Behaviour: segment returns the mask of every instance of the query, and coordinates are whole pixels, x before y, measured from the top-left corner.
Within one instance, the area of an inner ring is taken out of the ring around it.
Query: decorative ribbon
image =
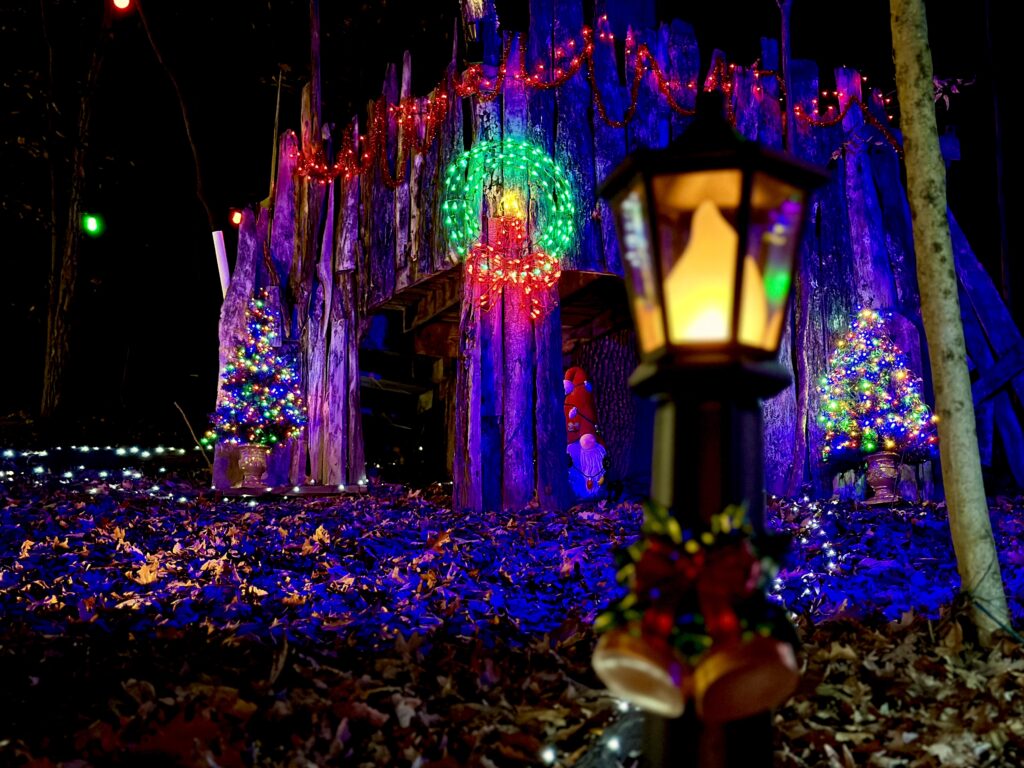
[[[542,251],[522,255],[526,248],[526,224],[520,217],[499,217],[492,233],[494,244],[475,243],[471,248],[465,264],[466,273],[481,289],[477,305],[484,310],[489,309],[493,301],[500,297],[508,287],[521,286],[524,298],[529,296],[531,317],[537,319],[545,310],[544,299],[549,289],[556,285],[561,273],[559,262],[555,257]]]

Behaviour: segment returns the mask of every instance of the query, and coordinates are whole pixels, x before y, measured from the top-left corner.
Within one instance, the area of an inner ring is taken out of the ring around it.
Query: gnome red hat
[[[593,434],[599,442],[604,444],[599,435],[596,412],[591,391],[592,387],[583,369],[577,366],[573,366],[566,371],[563,380],[565,393],[564,408],[568,444],[578,441],[583,434]]]

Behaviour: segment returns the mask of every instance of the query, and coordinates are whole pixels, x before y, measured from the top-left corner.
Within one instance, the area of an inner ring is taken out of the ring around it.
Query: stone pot
[[[239,446],[238,466],[243,475],[239,487],[251,487],[260,486],[267,469],[267,458],[270,450],[267,446],[256,444],[243,444]]]
[[[901,499],[894,493],[898,475],[897,463],[899,454],[887,451],[879,451],[868,456],[866,478],[873,491],[872,497],[866,500],[865,504],[897,504]]]

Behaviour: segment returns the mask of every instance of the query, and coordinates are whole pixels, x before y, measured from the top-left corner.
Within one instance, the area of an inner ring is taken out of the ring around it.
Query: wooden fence
[[[714,50],[710,71],[703,73],[693,27],[681,20],[633,29],[634,21],[654,19],[653,2],[595,2],[595,18],[584,19],[582,0],[531,0],[529,34],[499,33],[489,2],[464,24],[475,27],[484,52],[481,65],[461,73],[454,57],[437,88],[422,98],[410,93],[412,57],[387,68],[381,98],[369,105],[367,127],[354,120],[340,129],[319,119],[318,23],[313,21],[314,78],[304,93],[300,133],[283,133],[272,209],[247,209],[220,329],[222,364],[240,339],[245,302],[255,285],[277,285],[285,339],[301,360],[310,416],[309,429],[298,445],[279,449],[272,458],[269,482],[347,485],[365,478],[360,400],[359,342],[373,312],[415,291],[428,310],[451,301],[431,280],[462,268],[450,259],[439,210],[442,171],[457,154],[483,139],[527,138],[543,146],[569,171],[578,201],[576,244],[563,259],[562,270],[622,275],[612,216],[605,204],[594,199],[594,187],[634,148],[663,146],[686,130],[698,87],[725,89],[736,128],[750,139],[781,148],[784,113],[776,40],[764,39],[757,68],[728,64],[724,53]],[[767,486],[774,494],[829,490],[830,468],[821,465],[816,383],[858,304],[895,312],[897,341],[927,380],[908,204],[900,176],[900,142],[878,90],[865,91],[860,73],[844,67],[835,71],[835,98],[827,109],[815,63],[791,63],[796,153],[831,170],[831,180],[815,197],[781,358],[794,373],[794,386],[765,404]],[[521,504],[535,494],[545,505],[566,503],[561,403],[562,331],[558,307],[535,322],[519,317],[510,302],[483,313],[472,302],[474,287],[465,281],[455,356],[454,410],[448,420],[457,506],[493,508]],[[1024,392],[1024,346],[991,282],[952,221],[969,354],[977,376],[979,434],[985,461],[992,461],[996,434],[1018,482],[1024,485],[1024,443],[1018,415]],[[231,451],[218,452],[214,483],[226,487],[234,477]],[[606,14],[613,12],[617,28],[628,30],[625,47],[615,48]],[[494,210],[496,190],[486,191],[483,206]],[[556,87],[540,87],[552,78],[565,81]]]

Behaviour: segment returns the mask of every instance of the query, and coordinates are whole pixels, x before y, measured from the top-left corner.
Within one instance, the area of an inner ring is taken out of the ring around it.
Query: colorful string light
[[[456,99],[475,97],[483,102],[493,101],[501,94],[508,75],[530,90],[546,90],[559,87],[585,69],[597,114],[609,127],[622,128],[629,124],[636,113],[641,83],[647,74],[653,75],[658,92],[672,111],[683,116],[692,116],[695,112],[691,106],[698,84],[693,81],[683,84],[667,76],[647,45],[636,42],[630,32],[625,40],[626,70],[632,69],[629,88],[629,102],[620,119],[609,115],[595,75],[595,31],[584,25],[578,35],[554,47],[551,71],[539,63],[533,72],[528,72],[521,58],[518,71],[507,70],[512,36],[506,37],[496,75],[488,78],[482,64],[473,64],[460,76],[440,82],[430,97],[401,99],[398,104],[388,105],[383,95],[374,103],[367,135],[349,139],[332,164],[325,156],[322,146],[304,147],[295,157],[297,174],[325,184],[338,177],[348,180],[378,168],[383,183],[393,190],[404,183],[410,155],[421,155],[430,150],[437,136],[438,126],[448,117],[451,103]],[[818,100],[814,99],[809,110],[794,104],[795,118],[812,127],[829,127],[841,122],[853,106],[860,108],[866,121],[879,131],[897,153],[902,154],[901,144],[891,130],[859,98],[851,98],[839,114],[829,105],[826,118],[816,115]],[[732,91],[732,72],[737,67],[718,62],[705,81],[704,90],[721,90],[728,96]],[[387,148],[391,120],[395,124],[398,143],[395,172],[390,169]],[[772,77],[778,84],[780,102],[786,98],[783,80],[777,71],[754,68],[755,78]],[[609,45],[615,45],[606,14],[599,19],[597,39]],[[730,120],[736,124],[730,97],[726,101]]]
[[[883,315],[876,310],[865,308],[858,311],[851,329],[830,357],[827,373],[818,380],[822,406],[817,420],[825,432],[822,453],[823,461],[856,460],[875,451],[890,451],[902,454],[906,458],[922,458],[933,453],[938,440],[934,424],[936,420],[921,397],[921,381],[908,366],[906,357],[889,336]]]
[[[294,363],[275,351],[273,342],[277,335],[275,319],[268,306],[269,297],[266,288],[260,288],[251,299],[246,312],[247,338],[221,372],[222,391],[212,418],[213,426],[203,439],[204,445],[219,442],[234,444],[244,443],[271,446],[299,435],[307,420],[299,379]]]
[[[566,171],[538,145],[524,139],[507,139],[503,141],[483,141],[455,158],[446,169],[441,209],[443,222],[450,245],[457,259],[465,258],[473,242],[480,241],[482,199],[484,186],[498,180],[507,192],[515,190],[521,180],[523,188],[522,204],[537,203],[537,229],[532,241],[536,248],[552,255],[557,261],[572,245],[575,229],[574,219],[577,209]]]

